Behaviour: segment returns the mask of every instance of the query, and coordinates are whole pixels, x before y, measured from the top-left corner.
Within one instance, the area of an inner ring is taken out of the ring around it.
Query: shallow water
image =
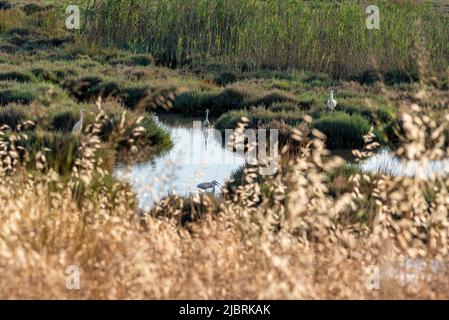
[[[427,179],[433,179],[437,177],[444,177],[448,175],[449,171],[449,159],[445,159],[441,160],[424,162],[415,160],[411,161],[402,160],[396,157],[387,149],[382,149],[379,153],[363,162],[361,166],[362,171],[374,173],[385,174],[400,177],[417,177]]]
[[[182,118],[181,117],[161,117],[160,121],[170,129],[174,145],[170,151],[151,161],[133,164],[129,166],[119,164],[114,171],[114,175],[120,179],[130,182],[136,192],[140,208],[148,209],[158,200],[170,193],[181,195],[193,194],[201,191],[196,186],[201,183],[215,180],[223,185],[226,180],[230,178],[231,174],[245,163],[244,157],[224,148],[219,134],[214,134],[214,130],[203,130],[200,126],[202,119],[194,118]],[[215,192],[220,192],[217,187]]]

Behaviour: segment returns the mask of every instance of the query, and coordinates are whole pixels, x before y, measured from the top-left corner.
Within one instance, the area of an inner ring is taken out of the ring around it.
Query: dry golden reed
[[[446,177],[427,179],[356,173],[339,182],[344,185],[341,192],[332,192],[327,173],[344,166],[344,160],[330,156],[325,149],[324,135],[314,130],[297,157],[289,161],[288,172],[260,181],[255,167],[247,169],[246,183],[222,199],[195,197],[190,201],[202,208],[201,216],[185,226],[179,223],[179,203],[165,204],[156,216],[137,211],[133,192],[122,182],[105,183],[105,173],[95,154],[101,143],[99,136],[104,117],[99,100],[97,120],[81,136],[79,156],[70,177],[61,177],[55,171],[45,169],[45,149],[36,158],[36,171],[26,171],[22,165],[28,151],[17,147],[17,140],[28,138],[24,132],[12,133],[4,126],[1,131],[0,230],[0,298],[115,299],[279,299],[420,298],[448,298],[449,279],[447,270],[449,183]],[[403,145],[397,152],[406,157],[423,160],[448,157],[447,128],[448,115],[434,116],[418,105],[432,92],[422,89],[413,96],[414,102],[403,102],[402,127],[404,134]],[[80,267],[80,290],[66,289],[66,269],[70,264]],[[363,159],[377,148],[371,133],[366,136],[366,147],[355,154]],[[369,267],[379,271],[379,287],[374,288],[369,285]],[[136,125],[136,135],[143,129]],[[304,139],[299,134],[294,139]]]

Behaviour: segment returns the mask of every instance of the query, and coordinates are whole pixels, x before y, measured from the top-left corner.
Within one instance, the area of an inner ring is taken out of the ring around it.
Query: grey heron
[[[328,101],[327,102],[327,106],[330,111],[334,111],[337,105],[337,101],[334,98],[334,90],[331,90],[330,92],[330,96]]]
[[[218,186],[222,191],[222,186],[216,180],[212,180],[214,181],[201,183],[197,185],[198,188],[203,190],[206,191],[209,189],[212,189],[212,192],[215,193],[215,187]]]
[[[210,124],[208,117],[209,115],[209,111],[207,108],[206,113],[206,118],[204,122],[203,123],[204,128],[209,128]]]
[[[80,119],[74,126],[72,130],[72,133],[76,134],[80,134],[82,130],[83,123],[83,119],[84,109],[80,110]]]

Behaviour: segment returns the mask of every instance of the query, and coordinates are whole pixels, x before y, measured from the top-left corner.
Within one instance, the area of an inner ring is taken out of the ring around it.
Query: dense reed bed
[[[150,1],[118,0],[86,1],[87,8],[85,22],[91,38],[101,43],[119,45],[135,51],[151,53],[162,63],[174,66],[189,63],[203,63],[208,60],[216,60],[246,68],[253,65],[271,68],[303,68],[318,72],[325,72],[339,78],[350,78],[372,70],[385,74],[401,72],[416,74],[416,68],[413,49],[417,35],[423,33],[426,40],[425,46],[430,56],[431,66],[438,71],[444,71],[448,64],[449,48],[448,19],[434,9],[428,1],[374,1],[380,8],[381,30],[367,30],[365,23],[367,16],[365,12],[366,4],[362,1],[325,1],[269,0],[265,1],[255,0],[154,0]]]

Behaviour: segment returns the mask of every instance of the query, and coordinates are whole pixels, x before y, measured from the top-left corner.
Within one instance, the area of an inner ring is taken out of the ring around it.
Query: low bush
[[[282,91],[274,91],[259,98],[252,101],[251,102],[252,105],[256,106],[260,106],[269,107],[275,103],[279,103],[286,102],[297,103],[296,99],[287,93]]]
[[[6,72],[0,72],[0,81],[6,80],[7,81],[27,82],[31,82],[33,80],[32,75],[29,74],[29,73],[21,71],[10,71]]]
[[[298,105],[297,105],[294,103],[289,102],[285,102],[283,103],[276,103],[269,107],[269,110],[273,112],[292,112],[299,111]]]
[[[337,149],[360,148],[364,145],[363,136],[369,132],[371,126],[368,120],[360,115],[356,114],[349,114],[341,112],[335,112],[323,116],[313,122],[313,127],[319,130],[327,136],[326,145],[328,149]]]
[[[235,82],[238,81],[238,77],[236,73],[232,72],[223,72],[221,73],[215,77],[214,81],[217,85],[224,86]]]
[[[147,66],[154,65],[155,63],[153,56],[149,54],[136,54],[128,57],[118,58],[110,60],[109,63],[113,65],[120,64],[131,66]]]
[[[9,1],[5,0],[1,0],[0,3],[0,10],[8,10],[12,8],[12,4]]]
[[[23,104],[28,104],[30,103],[37,98],[37,96],[35,92],[27,91],[20,88],[8,88],[6,89],[0,89],[0,105],[7,105],[12,103]]]

